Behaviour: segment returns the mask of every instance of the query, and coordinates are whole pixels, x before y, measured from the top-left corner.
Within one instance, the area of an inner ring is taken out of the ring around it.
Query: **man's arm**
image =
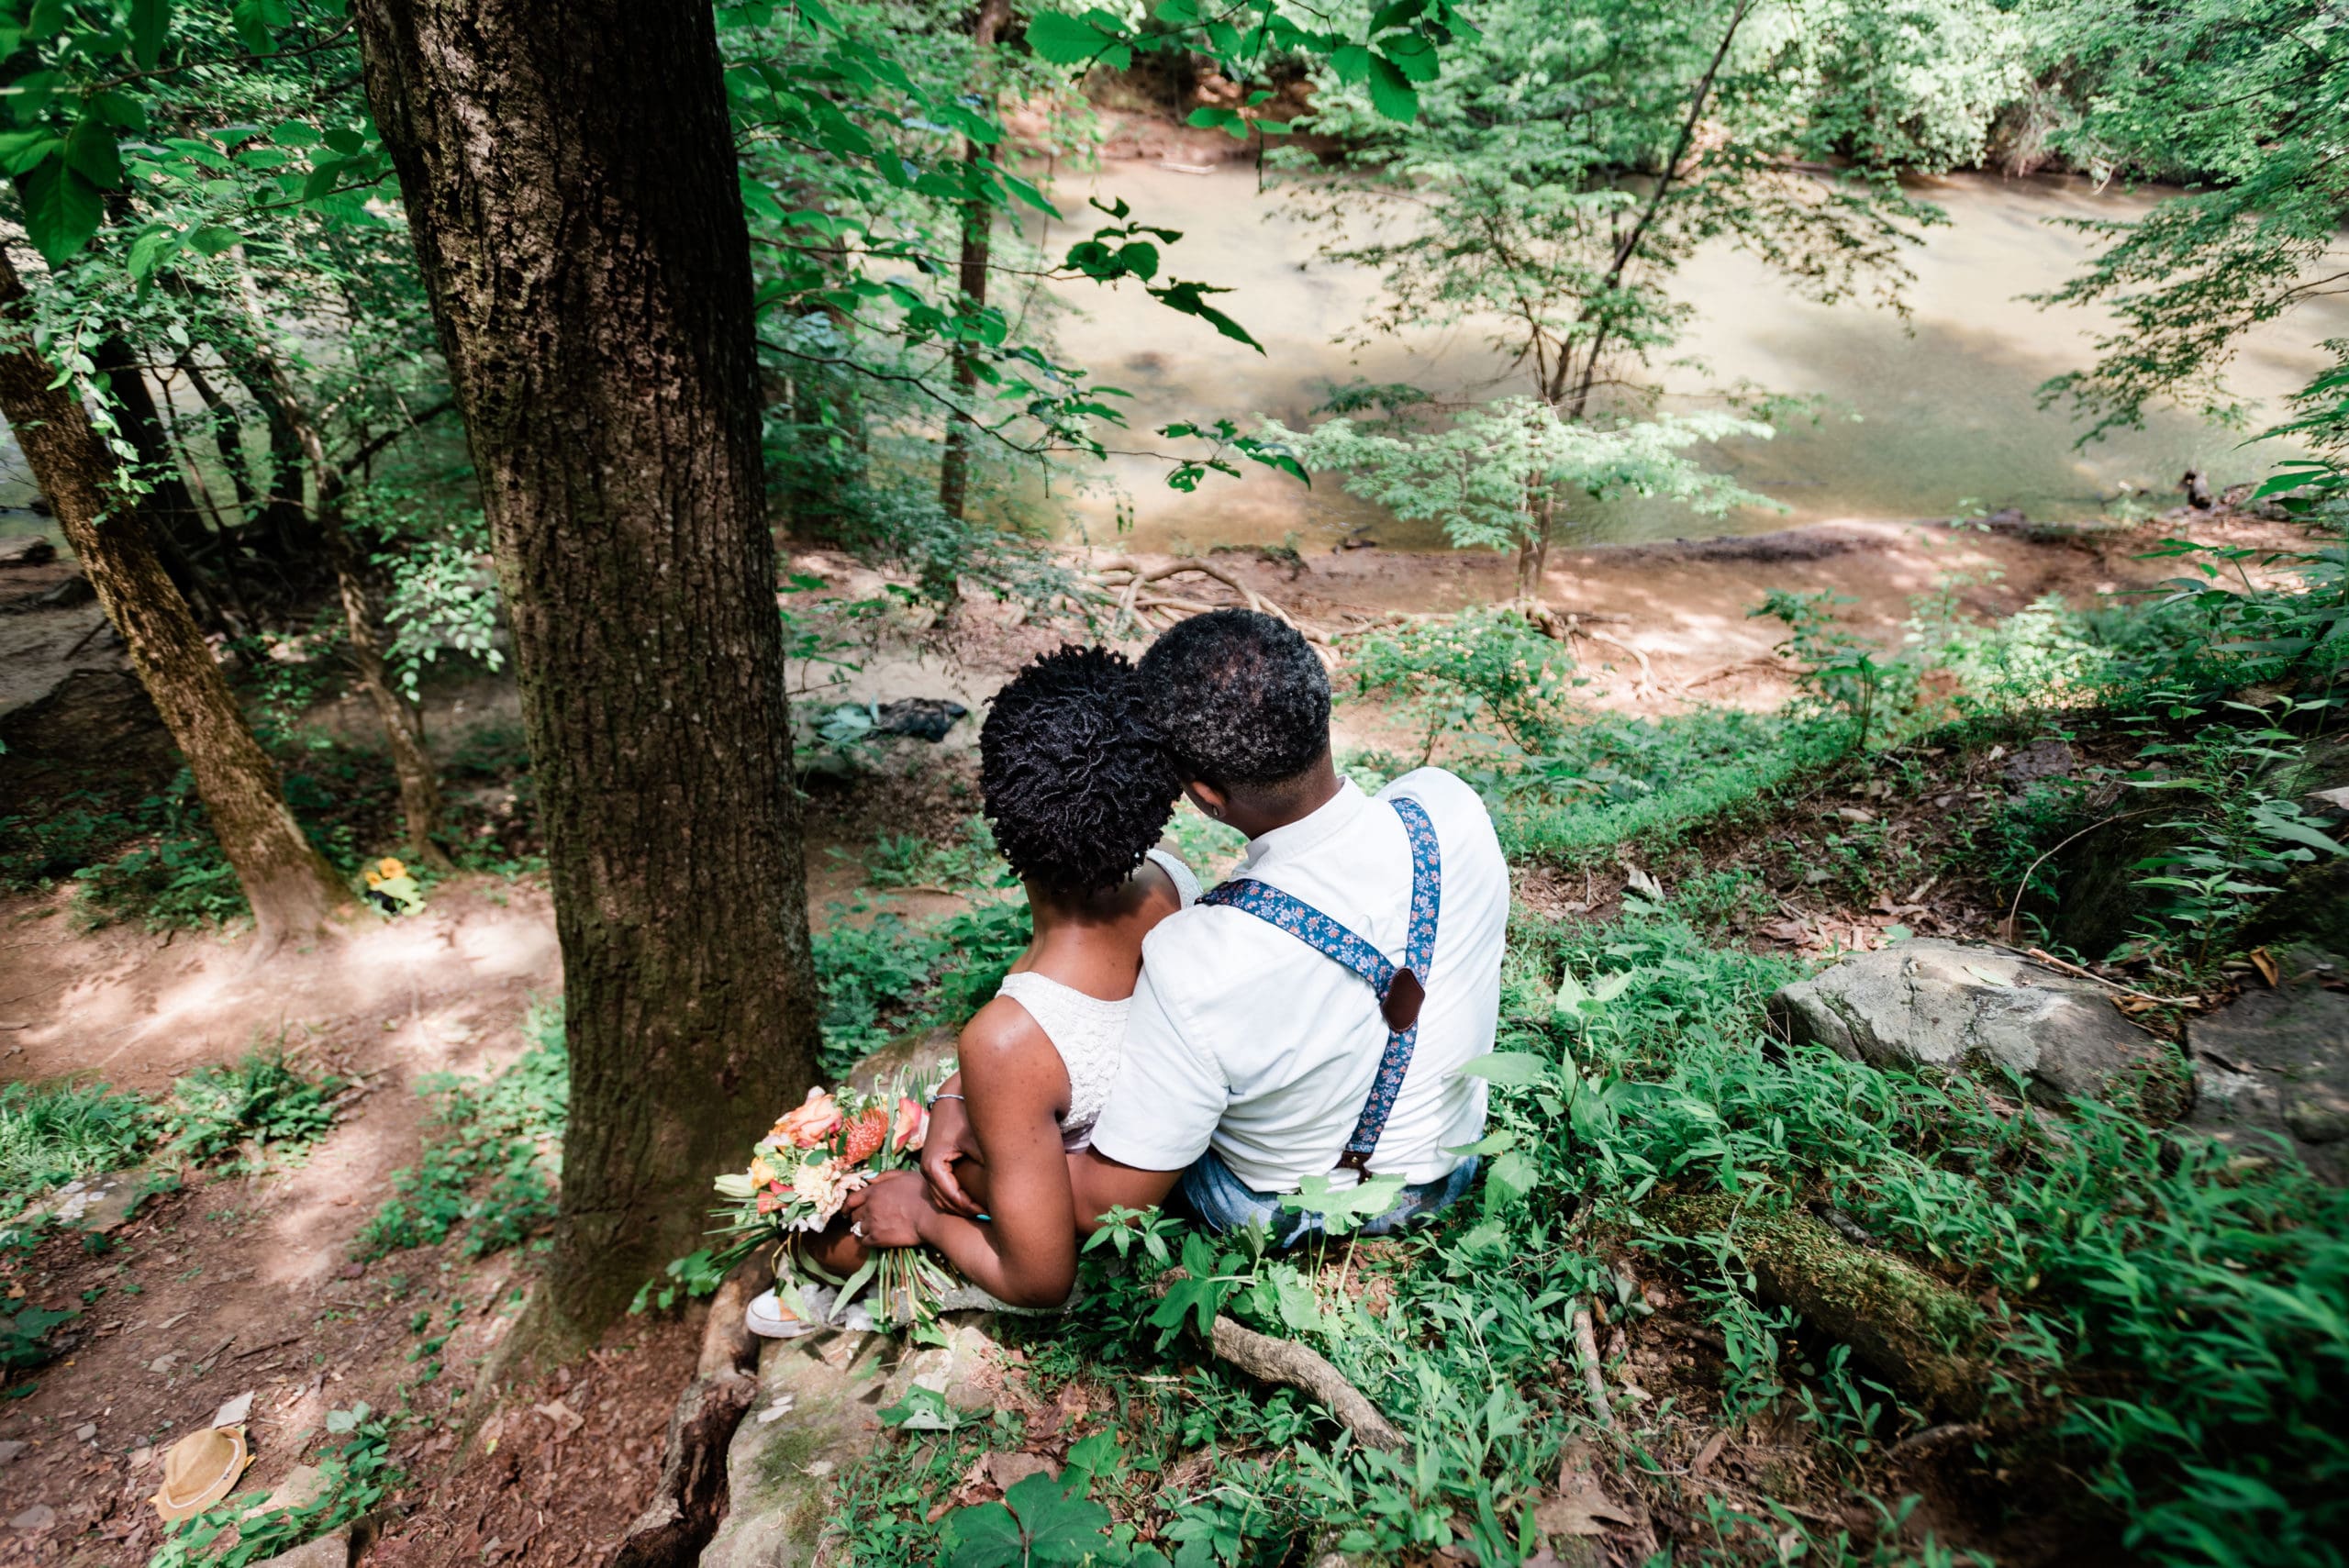
[[[1182,1175],[1181,1170],[1153,1171],[1127,1165],[1087,1149],[1068,1156],[1068,1172],[1078,1235],[1088,1236],[1100,1228],[1101,1217],[1112,1208],[1144,1209],[1160,1207]]]
[[[1197,1049],[1181,1026],[1177,999],[1154,980],[1148,959],[1134,993],[1119,1073],[1092,1132],[1091,1148],[1070,1157],[1070,1179],[1078,1229],[1088,1234],[1098,1227],[1099,1217],[1110,1207],[1148,1208],[1163,1203],[1185,1169],[1207,1151],[1231,1096],[1224,1075],[1208,1052]],[[1170,969],[1181,969],[1185,956],[1167,954]]]

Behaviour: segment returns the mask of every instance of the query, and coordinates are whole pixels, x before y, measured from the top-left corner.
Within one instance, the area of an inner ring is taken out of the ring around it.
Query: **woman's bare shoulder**
[[[967,1072],[974,1059],[983,1062],[1008,1062],[1041,1050],[1053,1052],[1050,1040],[1027,1009],[1010,997],[999,995],[977,1010],[964,1025],[958,1038],[958,1061]]]
[[[1067,1095],[1065,1067],[1055,1046],[1026,1009],[1008,998],[998,997],[978,1010],[963,1027],[958,1040],[958,1060],[966,1091],[1002,1107],[1028,1104],[1047,1118],[1057,1116]]]

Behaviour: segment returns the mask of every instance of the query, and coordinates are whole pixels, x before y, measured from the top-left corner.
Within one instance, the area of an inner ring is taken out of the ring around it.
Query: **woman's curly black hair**
[[[1018,874],[1056,895],[1080,898],[1116,885],[1133,871],[1164,829],[1183,782],[1130,664],[1122,654],[1099,647],[1065,646],[1031,662],[996,695],[979,737],[984,808],[998,849]]]

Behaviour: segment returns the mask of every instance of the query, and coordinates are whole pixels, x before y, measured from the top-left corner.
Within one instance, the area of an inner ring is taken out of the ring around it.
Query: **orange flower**
[[[799,1149],[813,1148],[842,1126],[843,1118],[839,1105],[823,1087],[811,1088],[805,1102],[778,1119],[771,1132],[772,1137],[786,1140]]]
[[[918,1152],[922,1148],[926,1138],[928,1111],[913,1098],[901,1095],[896,1109],[892,1148],[897,1151]]]
[[[843,1153],[844,1162],[851,1165],[861,1164],[879,1151],[890,1134],[890,1119],[887,1112],[880,1106],[872,1106],[849,1125]]]

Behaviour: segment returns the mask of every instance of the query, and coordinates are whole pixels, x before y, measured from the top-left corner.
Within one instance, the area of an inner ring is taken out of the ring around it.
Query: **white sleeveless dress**
[[[1071,1085],[1070,1106],[1062,1124],[1064,1149],[1072,1152],[1089,1146],[1093,1128],[1118,1077],[1131,997],[1110,1000],[1095,997],[1036,973],[1008,973],[996,995],[1014,1000],[1028,1011],[1063,1059]],[[1195,903],[1201,892],[1196,876],[1180,859],[1153,848],[1147,855],[1174,881],[1184,908]]]

